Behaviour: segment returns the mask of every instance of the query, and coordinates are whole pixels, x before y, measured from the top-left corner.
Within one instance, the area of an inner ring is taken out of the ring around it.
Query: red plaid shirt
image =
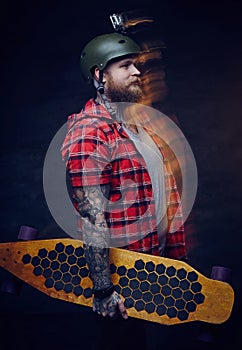
[[[91,99],[86,104],[81,112],[68,117],[68,131],[61,150],[64,161],[65,159],[72,187],[89,186],[110,184],[110,191],[105,216],[110,233],[111,245],[135,251],[157,255],[161,253],[158,240],[155,212],[155,205],[151,181],[144,160],[120,124],[114,120],[104,107]],[[168,232],[166,237],[165,256],[177,259],[186,259],[184,231],[180,206],[180,197],[176,186],[176,182],[161,145],[155,136],[150,134],[163,154],[166,172],[165,176],[166,190],[169,194],[168,203]],[[179,229],[174,232],[172,226],[179,220]],[[77,210],[77,201],[73,193],[73,203]]]

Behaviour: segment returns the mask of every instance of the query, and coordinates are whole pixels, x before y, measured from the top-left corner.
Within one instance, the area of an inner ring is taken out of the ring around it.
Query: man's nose
[[[141,73],[140,72],[134,64],[132,64],[131,67],[131,74],[134,75],[140,75]]]

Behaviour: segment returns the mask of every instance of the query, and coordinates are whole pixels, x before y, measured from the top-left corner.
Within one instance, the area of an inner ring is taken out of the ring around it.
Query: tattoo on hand
[[[121,299],[117,292],[113,292],[111,295],[106,298],[102,300],[97,299],[99,298],[94,298],[93,309],[94,311],[103,316],[109,316],[112,318],[116,318],[118,315],[118,303]]]

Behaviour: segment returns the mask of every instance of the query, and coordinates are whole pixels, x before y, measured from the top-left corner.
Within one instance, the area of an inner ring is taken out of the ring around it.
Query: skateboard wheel
[[[5,280],[2,284],[0,288],[1,292],[10,294],[15,295],[19,295],[21,291],[22,286],[24,282],[15,276],[13,274],[12,276]],[[38,234],[38,230],[32,227],[22,225],[20,228],[19,232],[18,237],[17,236],[18,241],[23,241],[34,240],[36,239]]]
[[[214,327],[211,327],[210,323],[209,325],[203,324],[200,328],[198,338],[198,340],[203,342],[210,343],[215,343],[217,339],[216,332],[214,326],[216,325],[211,325]]]
[[[211,279],[218,280],[226,282],[231,282],[231,269],[226,267],[218,266],[213,266],[212,269],[211,275]]]
[[[1,286],[1,292],[10,294],[14,295],[18,295],[20,294],[23,282],[20,280],[16,278],[13,279],[9,278],[4,281]]]
[[[36,239],[38,234],[38,230],[32,227],[28,226],[21,226],[19,232],[18,236],[18,240],[23,240],[25,241],[32,240]]]

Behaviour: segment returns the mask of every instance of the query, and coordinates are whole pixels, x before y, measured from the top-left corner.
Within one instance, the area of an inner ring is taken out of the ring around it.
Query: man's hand
[[[93,305],[93,311],[96,312],[104,317],[108,315],[110,317],[114,319],[118,317],[119,313],[124,319],[128,319],[128,315],[122,299],[120,297],[117,292],[114,291],[111,295],[101,300],[95,297],[94,296]]]

